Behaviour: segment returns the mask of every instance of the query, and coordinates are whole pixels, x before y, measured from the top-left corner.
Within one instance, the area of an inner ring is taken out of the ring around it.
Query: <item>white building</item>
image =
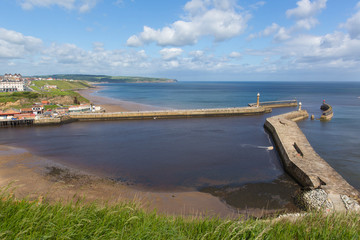
[[[25,90],[25,86],[24,82],[15,82],[5,81],[1,81],[0,84],[0,92],[12,92],[23,91]]]
[[[0,82],[0,92],[11,92],[24,91],[25,89],[25,82],[22,78],[21,74],[13,74],[15,75],[9,74],[5,74],[2,78]]]

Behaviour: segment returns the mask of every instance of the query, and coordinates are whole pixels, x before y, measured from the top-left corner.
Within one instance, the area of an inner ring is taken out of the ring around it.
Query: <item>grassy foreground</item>
[[[147,213],[132,203],[123,203],[113,206],[102,206],[94,204],[73,203],[67,204],[54,204],[31,202],[25,200],[17,201],[3,193],[0,202],[0,239],[360,239],[360,216],[355,214],[346,215],[336,214],[324,216],[319,213],[313,213],[294,221],[284,220],[256,220],[252,219],[244,221],[214,219],[199,219],[179,216],[173,217],[159,215],[155,212]]]

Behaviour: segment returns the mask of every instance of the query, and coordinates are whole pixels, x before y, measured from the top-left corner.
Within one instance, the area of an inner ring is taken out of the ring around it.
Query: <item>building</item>
[[[43,88],[46,89],[58,89],[57,85],[44,85]]]
[[[0,82],[0,92],[12,92],[25,91],[25,82],[21,74],[5,74],[2,78]]]
[[[90,112],[92,108],[91,105],[76,105],[74,106],[70,106],[69,108],[69,112]]]
[[[43,114],[44,110],[44,109],[42,105],[36,105],[32,107],[33,114],[37,115],[39,114]]]

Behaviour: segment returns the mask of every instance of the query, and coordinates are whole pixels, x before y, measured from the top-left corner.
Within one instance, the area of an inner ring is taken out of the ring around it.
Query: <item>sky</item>
[[[183,81],[360,81],[360,0],[175,0],[44,0],[0,0],[0,75],[7,73],[19,73],[23,75],[70,74],[99,74],[119,76],[140,76],[173,78]]]

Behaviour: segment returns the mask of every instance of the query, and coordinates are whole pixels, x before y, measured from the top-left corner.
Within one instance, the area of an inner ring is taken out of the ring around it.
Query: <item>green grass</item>
[[[29,92],[15,92],[11,93],[7,92],[3,92],[1,93],[0,94],[0,102],[4,103],[9,102],[16,102],[17,100],[24,99],[24,98],[30,100],[38,99],[41,95],[37,93]]]
[[[39,89],[42,87],[46,85],[55,85],[61,90],[68,90],[77,89],[88,88],[91,86],[86,83],[87,82],[81,81],[73,81],[55,80],[50,80],[52,81],[46,80],[42,80],[40,81],[32,81],[32,82],[38,90]],[[44,90],[46,90],[45,88]]]
[[[84,204],[80,202],[65,204],[58,203],[54,204],[31,202],[25,200],[17,201],[2,193],[0,204],[0,239],[360,239],[360,215],[352,214],[347,215],[335,214],[324,216],[319,213],[312,213],[294,222],[283,220],[260,220],[250,219],[245,221],[225,220],[216,218],[208,219],[198,219],[178,216],[176,217],[160,215],[155,212],[147,213],[141,209],[134,203],[120,203],[114,206],[102,206],[94,204]]]
[[[81,80],[93,82],[111,82],[124,83],[145,82],[173,82],[177,81],[173,79],[161,78],[142,77],[124,76],[119,76],[97,75],[75,74],[56,74],[56,75],[34,76],[35,77],[49,78],[50,77],[57,79],[66,79]],[[50,84],[55,81],[50,81],[49,85]]]

